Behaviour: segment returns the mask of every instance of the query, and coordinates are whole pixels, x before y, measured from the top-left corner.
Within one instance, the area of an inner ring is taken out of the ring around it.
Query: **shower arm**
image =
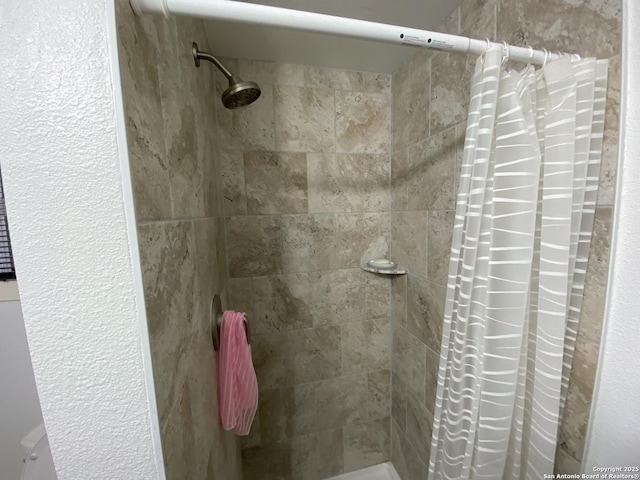
[[[206,60],[211,62],[225,75],[227,79],[231,79],[233,75],[217,58],[212,55],[205,52],[199,51],[197,48],[197,44],[193,43],[192,47],[194,60],[196,67],[200,67],[200,60]]]

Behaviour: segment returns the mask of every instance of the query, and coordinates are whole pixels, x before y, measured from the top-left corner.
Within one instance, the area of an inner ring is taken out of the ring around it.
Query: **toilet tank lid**
[[[29,455],[33,450],[37,444],[46,434],[44,423],[40,423],[22,439],[21,444],[25,455]]]

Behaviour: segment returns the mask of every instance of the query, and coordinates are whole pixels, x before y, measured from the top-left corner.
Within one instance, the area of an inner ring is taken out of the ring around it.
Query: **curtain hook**
[[[545,48],[542,49],[544,53],[544,58],[542,66],[544,67],[546,64],[549,58],[549,51]]]
[[[486,48],[483,55],[481,57],[481,62],[483,66],[485,62],[486,53],[489,49],[491,47],[491,43],[489,39],[490,38],[485,38],[486,46]]]
[[[529,55],[529,63],[531,63],[533,59],[534,53],[534,51],[530,44],[528,47]]]
[[[504,66],[509,59],[509,46],[506,41],[504,41],[502,42],[503,48],[503,56],[502,63]]]

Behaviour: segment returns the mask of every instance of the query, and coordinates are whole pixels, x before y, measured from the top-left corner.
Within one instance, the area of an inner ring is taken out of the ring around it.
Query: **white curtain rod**
[[[537,64],[542,64],[547,60],[557,59],[564,54],[508,45],[460,36],[348,18],[229,0],[130,0],[131,6],[137,14],[150,13],[159,13],[165,16],[176,15],[277,27],[391,43],[451,52],[479,55],[489,47],[498,46],[508,48],[509,60]]]

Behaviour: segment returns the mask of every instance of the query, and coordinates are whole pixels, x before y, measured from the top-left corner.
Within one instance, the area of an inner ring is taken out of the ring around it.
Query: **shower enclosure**
[[[462,55],[419,50],[391,75],[238,59],[221,59],[230,71],[259,82],[262,94],[250,107],[225,110],[216,97],[229,88],[223,76],[211,68],[195,68],[191,48],[194,40],[203,51],[216,51],[206,38],[203,21],[183,17],[135,16],[125,0],[117,0],[123,90],[153,364],[167,478],[323,479],[391,460],[403,480],[426,479],[437,378],[448,260],[467,113],[472,60]],[[615,8],[599,8],[594,1],[578,7],[554,0],[544,3],[513,0],[475,2],[467,0],[444,21],[438,31],[477,38],[496,38],[610,59],[610,68],[604,156],[582,318],[556,458],[557,472],[576,473],[581,462],[598,349],[607,267],[616,155],[620,65],[620,12]],[[260,406],[251,434],[239,440],[220,428],[217,416],[214,353],[207,330],[210,300],[220,293],[224,307],[247,312],[252,331],[254,361],[260,388]],[[392,278],[361,271],[363,261],[388,255],[410,274]],[[565,30],[550,28],[561,17]]]

